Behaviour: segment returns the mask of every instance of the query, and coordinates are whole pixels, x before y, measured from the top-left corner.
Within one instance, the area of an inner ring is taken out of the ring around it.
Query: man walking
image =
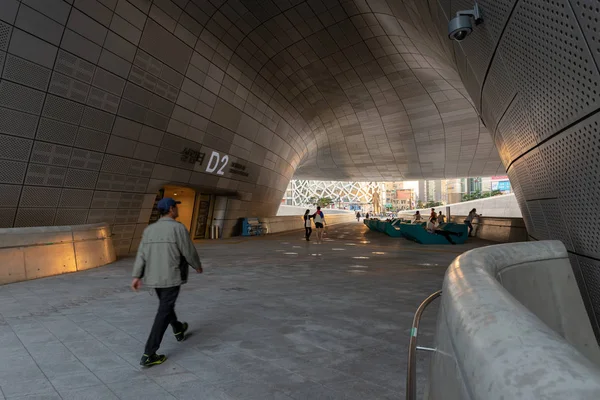
[[[313,214],[313,220],[315,224],[316,231],[317,237],[317,243],[322,243],[323,239],[323,233],[324,223],[326,226],[325,218],[320,206],[317,206],[317,210],[315,214]]]
[[[166,360],[166,356],[156,354],[168,325],[172,326],[176,341],[185,341],[188,323],[178,321],[174,308],[182,284],[186,283],[189,269],[188,265],[192,266],[198,273],[202,273],[202,264],[188,232],[184,225],[176,221],[178,214],[177,204],[181,203],[170,198],[164,198],[158,202],[157,207],[161,217],[158,221],[147,227],[144,231],[133,269],[132,289],[136,291],[142,286],[142,281],[148,288],[154,288],[159,300],[159,307],[139,365],[147,367],[160,364]]]

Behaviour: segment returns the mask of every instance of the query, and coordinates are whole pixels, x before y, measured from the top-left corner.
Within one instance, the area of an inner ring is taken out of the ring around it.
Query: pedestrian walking
[[[360,212],[357,212],[356,214],[357,222],[360,222],[361,215]]]
[[[159,220],[145,229],[138,250],[133,269],[133,280],[131,286],[133,290],[138,291],[143,285],[154,290],[159,300],[159,307],[139,365],[147,367],[163,363],[168,357],[156,353],[160,346],[166,329],[170,324],[177,341],[185,341],[188,324],[178,320],[174,309],[181,285],[187,282],[189,265],[199,273],[203,272],[201,261],[188,232],[184,225],[176,221],[179,215],[177,205],[181,203],[170,198],[163,198],[157,203],[157,208],[161,216]]]
[[[310,237],[312,233],[312,228],[310,211],[311,210],[307,209],[303,217],[304,221],[305,231],[305,237],[306,241],[310,241]]]
[[[320,206],[318,206],[317,209],[316,213],[312,216],[314,221],[316,230],[317,238],[317,243],[322,243],[323,239],[323,229],[326,224],[325,218]]]

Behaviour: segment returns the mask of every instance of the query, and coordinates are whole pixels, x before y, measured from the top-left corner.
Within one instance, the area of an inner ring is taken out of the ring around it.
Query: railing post
[[[442,291],[440,290],[432,294],[422,302],[415,313],[411,329],[408,353],[408,366],[407,373],[406,396],[406,400],[416,400],[416,360],[417,340],[419,324],[423,313],[426,307],[437,298],[441,295]],[[426,349],[430,351],[433,349]]]

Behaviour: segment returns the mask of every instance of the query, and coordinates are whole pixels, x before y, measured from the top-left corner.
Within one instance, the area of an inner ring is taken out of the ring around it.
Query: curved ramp
[[[545,241],[499,245],[469,251],[455,259],[446,272],[437,323],[435,351],[431,361],[427,400],[489,400],[512,399],[529,400],[600,399],[600,353],[575,280],[566,249],[560,241]]]

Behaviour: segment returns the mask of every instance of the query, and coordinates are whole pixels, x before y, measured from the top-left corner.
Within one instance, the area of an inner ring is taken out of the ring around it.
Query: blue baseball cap
[[[169,197],[167,197],[160,200],[157,205],[157,209],[163,211],[169,211],[171,207],[178,205],[176,204],[181,204],[181,202],[180,201],[176,201]]]

